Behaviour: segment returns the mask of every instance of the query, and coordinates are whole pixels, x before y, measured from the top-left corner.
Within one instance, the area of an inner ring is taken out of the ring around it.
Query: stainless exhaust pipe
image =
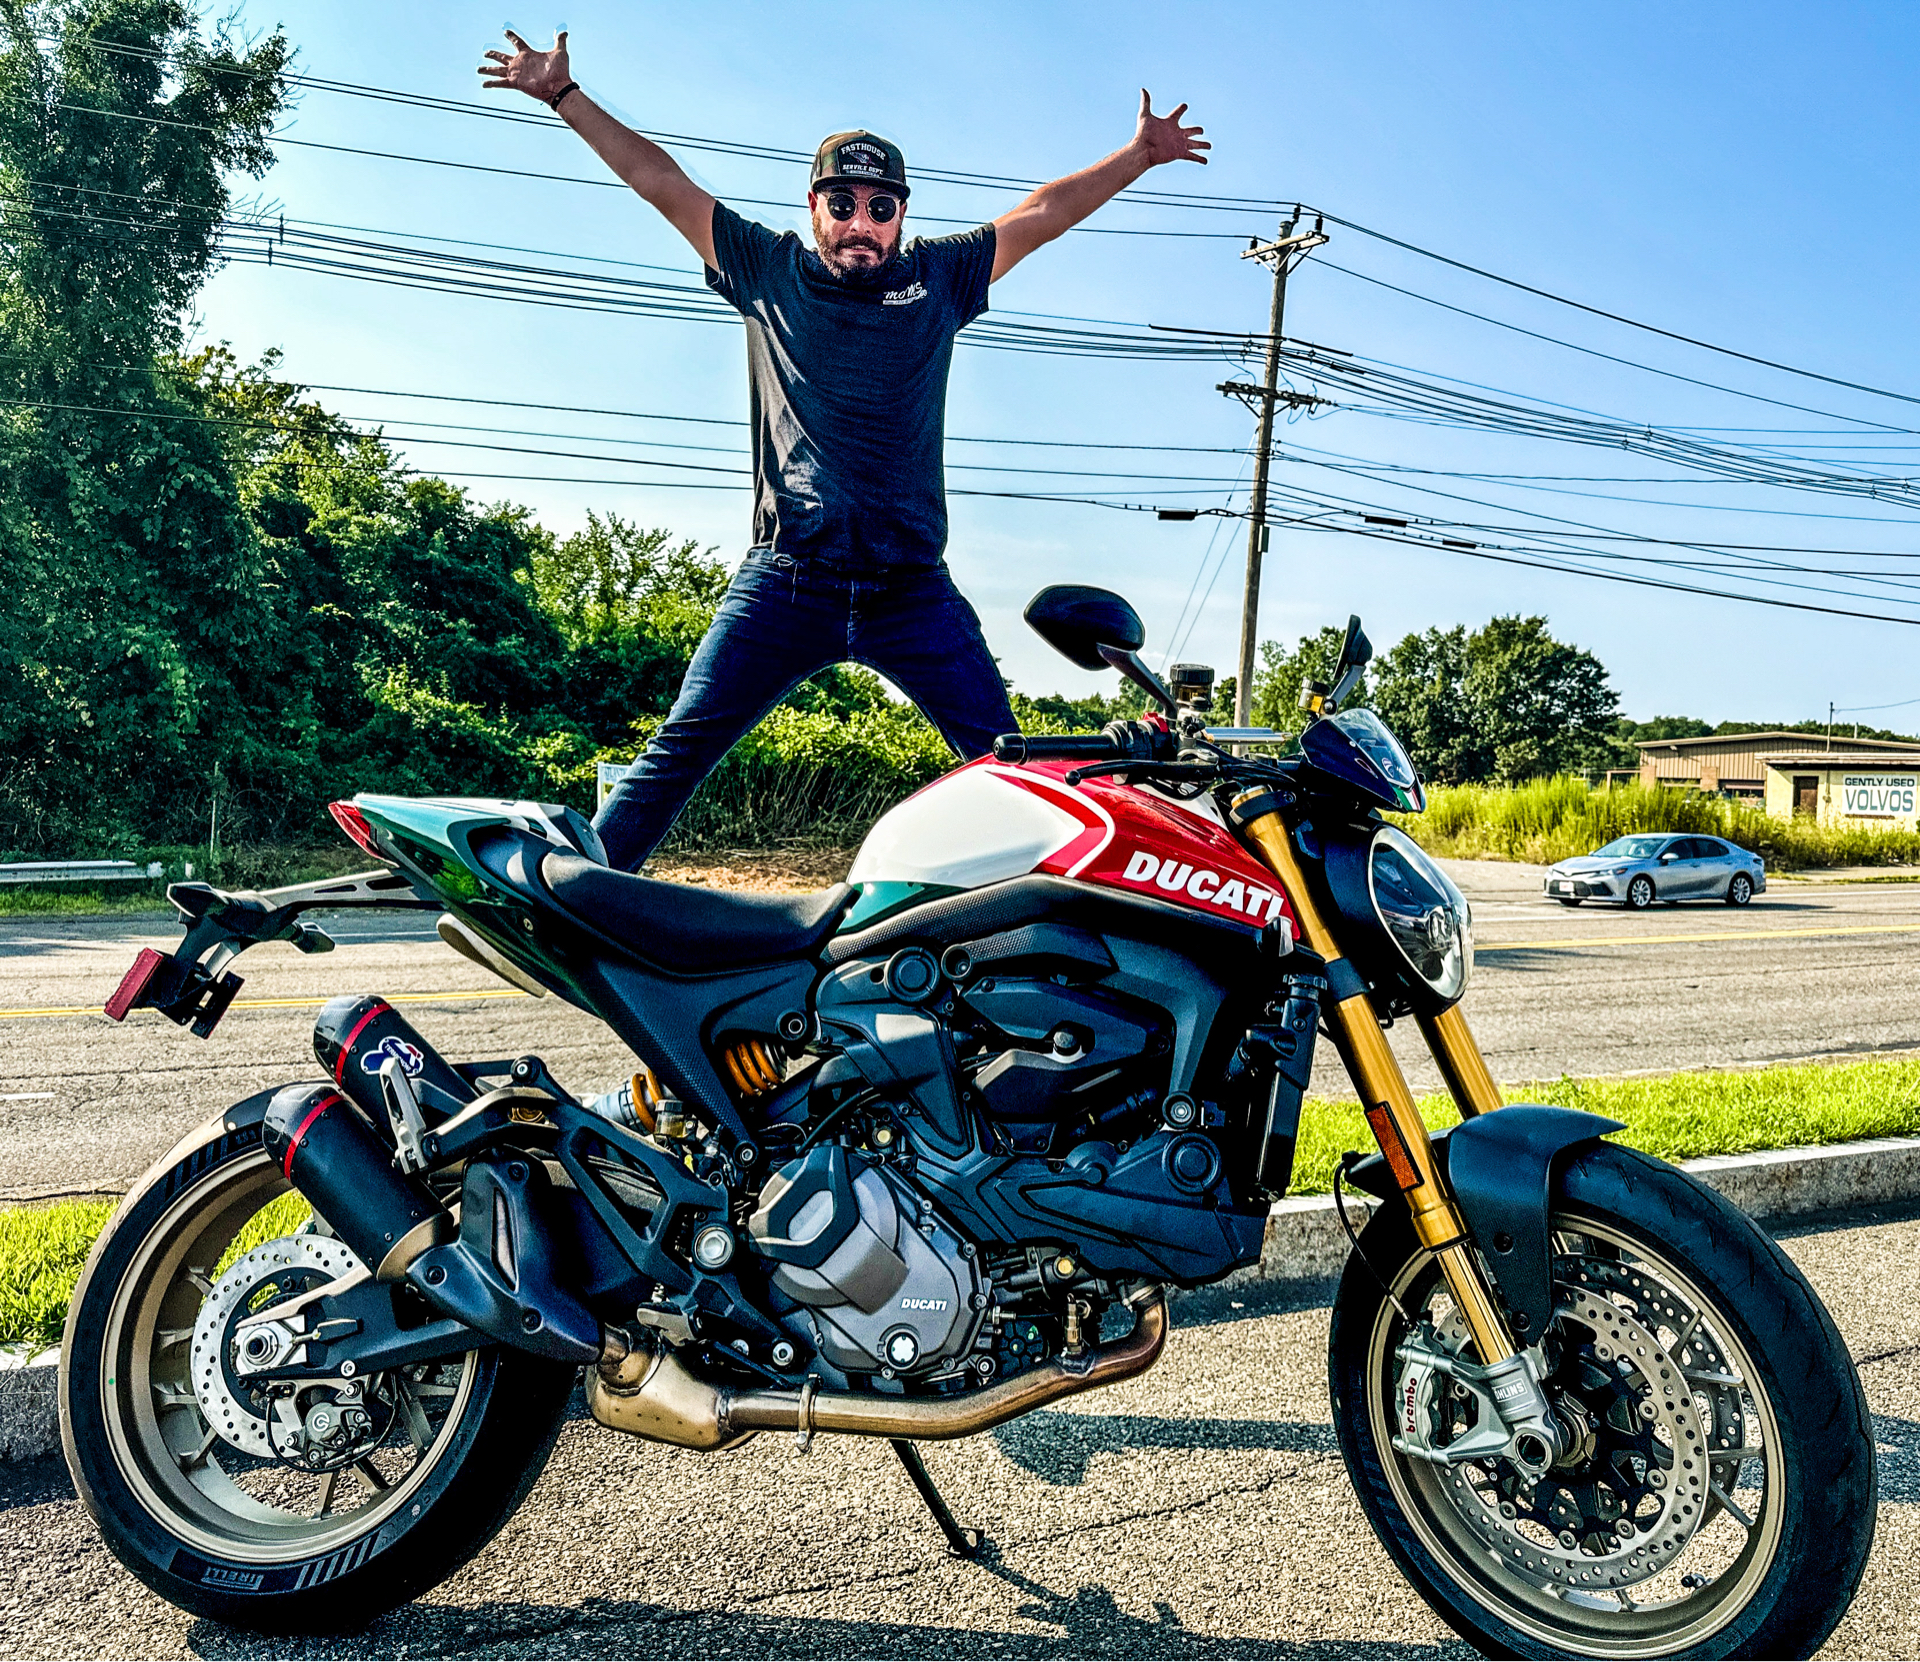
[[[808,1441],[816,1432],[919,1441],[955,1439],[989,1430],[1060,1398],[1109,1385],[1145,1372],[1161,1355],[1169,1328],[1164,1292],[1156,1288],[1131,1301],[1136,1323],[1128,1334],[1105,1346],[1093,1347],[1076,1367],[1056,1359],[998,1384],[956,1396],[907,1398],[802,1389],[798,1391],[738,1390],[702,1379],[649,1329],[637,1345],[609,1330],[600,1366],[588,1374],[586,1396],[594,1417],[611,1428],[678,1447],[711,1450],[735,1447],[757,1431],[791,1431]]]

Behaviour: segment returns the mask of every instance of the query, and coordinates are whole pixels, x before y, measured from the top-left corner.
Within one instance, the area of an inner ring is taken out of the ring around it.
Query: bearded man
[[[819,145],[807,195],[815,246],[741,217],[691,180],[665,151],[600,108],[571,77],[566,32],[544,53],[508,30],[512,52],[488,51],[481,72],[486,87],[516,89],[547,104],[684,237],[704,263],[706,281],[747,323],[754,502],[752,544],[691,664],[670,715],[595,820],[613,867],[638,870],[711,768],[794,687],[829,666],[848,660],[878,671],[916,703],[963,759],[979,756],[1016,724],[973,608],[954,585],[943,559],[948,535],[943,462],[945,395],[956,333],[987,310],[987,287],[1159,164],[1206,160],[1202,128],[1180,126],[1186,105],[1156,117],[1143,90],[1133,141],[1092,167],[1042,186],[1000,219],[956,235],[902,241],[910,185],[900,149],[867,131],[840,132]]]

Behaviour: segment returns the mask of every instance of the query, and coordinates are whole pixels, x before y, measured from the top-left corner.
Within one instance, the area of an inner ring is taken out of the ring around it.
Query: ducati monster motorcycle
[[[1337,1047],[1379,1148],[1340,1172],[1372,1201],[1332,1305],[1328,1385],[1339,1446],[1367,1519],[1407,1581],[1457,1633],[1491,1655],[1804,1657],[1827,1637],[1853,1597],[1873,1537],[1875,1457],[1859,1380],[1828,1312],[1784,1253],[1727,1202],[1673,1167],[1605,1140],[1617,1123],[1566,1109],[1504,1104],[1459,1009],[1474,962],[1468,901],[1388,815],[1420,812],[1423,788],[1401,745],[1370,711],[1343,706],[1371,652],[1355,619],[1332,685],[1310,686],[1297,738],[1207,727],[1204,670],[1152,675],[1134,610],[1107,590],[1052,587],[1026,617],[1076,665],[1118,667],[1152,695],[1154,713],[1092,735],[1005,737],[877,822],[842,887],[800,898],[702,891],[612,870],[577,812],[533,803],[358,796],[332,812],[379,867],[359,877],[250,894],[174,885],[185,938],[172,954],[143,950],[107,1010],[156,1009],[204,1038],[235,997],[234,957],[267,941],[320,952],[332,944],[306,912],[364,907],[425,908],[449,946],[529,994],[557,997],[609,1023],[636,1058],[620,1090],[585,1099],[536,1057],[445,1059],[380,996],[336,998],[317,1021],[318,1076],[249,1098],[185,1138],[131,1192],[88,1260],[64,1335],[60,1422],[74,1482],[114,1553],[146,1584],[185,1610],[262,1631],[350,1628],[438,1584],[494,1537],[540,1474],[577,1381],[602,1426],[677,1447],[721,1452],[761,1433],[889,1439],[956,1552],[981,1545],[947,1510],[916,1451],[1150,1370],[1169,1338],[1169,1290],[1205,1287],[1260,1261],[1271,1202],[1285,1193],[1316,1044]],[[1383,1029],[1414,1023],[1458,1107],[1460,1123],[1430,1135]]]

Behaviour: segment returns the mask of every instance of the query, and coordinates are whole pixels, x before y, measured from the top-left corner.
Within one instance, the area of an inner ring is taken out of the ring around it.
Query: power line
[[[1481,278],[1616,323],[1683,344],[1776,371],[1891,400],[1920,405],[1920,395],[1903,393],[1817,372],[1712,343],[1563,296],[1513,278],[1506,277],[1367,227],[1353,220],[1330,212],[1324,214],[1326,220],[1378,241]]]

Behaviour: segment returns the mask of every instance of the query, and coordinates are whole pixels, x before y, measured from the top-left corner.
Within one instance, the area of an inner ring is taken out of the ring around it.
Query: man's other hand
[[[1179,122],[1189,107],[1184,102],[1164,117],[1152,114],[1149,91],[1142,88],[1137,127],[1133,145],[1143,156],[1148,167],[1175,161],[1190,161],[1206,165],[1211,145],[1199,137],[1205,130],[1200,126],[1182,127]]]
[[[514,89],[544,101],[549,100],[571,81],[566,30],[559,31],[553,50],[542,52],[532,47],[514,31],[506,30],[506,37],[516,50],[510,55],[494,49],[483,54],[489,61],[478,69],[486,89]]]

